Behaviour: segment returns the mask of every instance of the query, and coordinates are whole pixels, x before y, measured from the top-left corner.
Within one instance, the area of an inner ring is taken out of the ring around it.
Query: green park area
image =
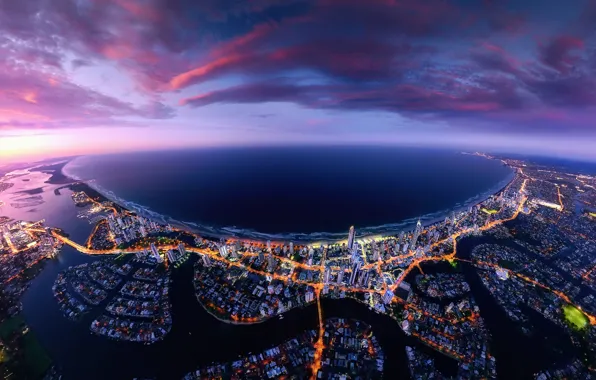
[[[7,349],[0,354],[0,362],[5,361],[5,365],[7,365],[18,378],[37,379],[42,378],[52,362],[50,358],[35,336],[26,325],[24,319],[20,316],[16,316],[8,319],[0,324],[0,336]]]
[[[579,309],[572,305],[564,305],[563,308],[564,315],[567,322],[577,329],[581,329],[585,327],[588,323],[588,319]]]
[[[498,213],[499,210],[494,209],[490,209],[482,208],[481,211],[485,212],[487,214],[492,215]]]

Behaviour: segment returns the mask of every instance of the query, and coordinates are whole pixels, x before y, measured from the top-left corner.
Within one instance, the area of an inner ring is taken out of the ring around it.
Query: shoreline
[[[280,314],[276,314],[272,316],[269,316],[265,318],[260,318],[259,320],[252,322],[247,322],[235,321],[227,319],[224,319],[214,313],[209,309],[199,300],[198,296],[195,295],[196,300],[207,313],[219,321],[231,325],[248,326],[257,324],[261,324],[270,320],[276,317],[280,317],[287,312],[294,310],[303,309],[307,307],[314,306],[317,304],[314,302],[304,305],[297,306],[286,310]],[[359,302],[366,306],[366,304],[356,299]],[[333,299],[332,297],[328,299]]]
[[[92,185],[92,180],[83,180],[72,177],[65,173],[64,169],[72,160],[61,163],[60,174],[73,182],[63,187],[80,186],[79,192],[89,190],[93,196],[99,196],[100,202],[107,201],[111,202],[118,208],[145,217],[158,223],[168,224],[185,231],[205,238],[218,239],[231,239],[243,241],[264,241],[269,240],[275,243],[291,241],[304,245],[311,245],[318,246],[328,244],[336,244],[346,240],[344,232],[280,233],[264,233],[247,229],[234,230],[233,227],[218,227],[201,225],[193,222],[180,221],[153,211],[120,198],[111,191]],[[373,239],[393,235],[410,229],[416,224],[416,220],[422,220],[422,225],[426,227],[442,221],[446,216],[467,209],[483,202],[507,188],[517,177],[519,173],[500,159],[484,155],[470,154],[484,159],[501,161],[502,165],[507,167],[512,171],[511,175],[498,183],[491,189],[472,197],[449,208],[405,219],[401,221],[378,226],[360,227],[358,228],[361,233],[356,235],[356,240]],[[128,205],[123,207],[122,203]]]
[[[209,309],[200,301],[199,297],[195,295],[195,297],[197,301],[206,312],[213,317],[219,321],[227,324],[236,325],[245,325],[245,326],[263,323],[272,318],[273,317],[270,317],[253,322],[245,322],[235,321],[228,319],[224,319],[221,317],[217,315]]]

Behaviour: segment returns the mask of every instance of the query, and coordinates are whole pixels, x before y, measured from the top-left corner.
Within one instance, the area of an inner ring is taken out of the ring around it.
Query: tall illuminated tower
[[[412,237],[412,239],[410,243],[410,247],[411,246],[413,250],[415,246],[420,235],[422,231],[422,227],[421,222],[419,219],[416,226],[416,228]]]
[[[349,250],[351,250],[353,246],[354,242],[355,235],[355,231],[354,226],[351,226],[349,230],[348,240],[348,244],[347,245]]]

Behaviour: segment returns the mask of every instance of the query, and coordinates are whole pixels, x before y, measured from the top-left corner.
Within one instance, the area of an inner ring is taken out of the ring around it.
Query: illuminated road
[[[407,275],[415,268],[421,269],[420,264],[426,262],[452,260],[456,260],[458,238],[469,233],[474,232],[474,228],[466,228],[458,231],[447,237],[432,244],[431,250],[443,244],[452,243],[454,248],[450,253],[438,256],[428,256],[415,258],[401,274],[395,283],[389,287],[392,291],[396,290]],[[320,294],[323,287],[323,283],[311,283],[294,278],[291,279],[296,283],[308,284],[314,288],[316,296],[319,315],[319,335],[318,340],[315,344],[316,351],[313,369],[314,377],[320,366],[320,360],[322,356],[323,344],[322,338],[324,330],[320,300]],[[240,267],[250,272],[264,276],[268,276],[287,283],[289,277],[262,271],[246,266],[240,262],[236,262],[224,260],[215,250],[186,247],[186,251],[207,255],[216,260],[223,261],[230,265]],[[140,249],[129,249],[95,250],[81,245],[53,231],[52,236],[82,253],[93,255],[106,255],[136,253],[143,251]],[[523,210],[528,198],[525,194],[525,191],[529,178],[523,180],[519,193],[522,194],[519,204],[511,217],[492,221],[477,229],[480,231],[485,231],[509,221],[516,219]],[[411,250],[406,254],[364,265],[361,269],[370,269],[374,267],[380,276],[384,275],[381,268],[382,265],[415,257],[415,252]],[[276,259],[293,267],[308,270],[319,271],[322,279],[325,266],[325,253],[320,265],[315,266],[296,262],[289,258],[276,256]],[[511,271],[514,275],[555,294],[568,303],[572,304],[568,296],[522,275]],[[172,244],[159,246],[161,250],[176,249],[177,245]],[[357,292],[362,289],[339,286],[342,290]],[[596,324],[596,318],[584,312],[592,325]],[[259,254],[252,252],[242,252],[243,256],[253,257]],[[374,290],[364,289],[363,292],[373,293]],[[562,197],[559,191],[559,201],[562,206]],[[596,268],[592,268],[585,276],[586,277]],[[33,231],[43,232],[43,230],[29,229]]]
[[[314,345],[315,351],[312,367],[311,380],[317,379],[317,374],[321,366],[322,355],[324,347],[323,337],[325,330],[324,328],[322,308],[320,300],[320,296],[321,288],[325,285],[321,284],[316,284],[315,288],[315,292],[318,311],[319,329],[318,338]],[[321,260],[321,268],[324,268],[324,264],[326,259],[326,251],[324,248],[323,253]],[[321,269],[321,275],[323,275],[323,269]]]
[[[594,266],[583,275],[582,278],[585,280],[587,280],[590,275],[596,270],[596,265]]]
[[[560,186],[557,185],[558,200],[561,207],[561,210],[559,211],[563,211],[564,210],[564,206],[562,200],[562,196],[560,190]]]

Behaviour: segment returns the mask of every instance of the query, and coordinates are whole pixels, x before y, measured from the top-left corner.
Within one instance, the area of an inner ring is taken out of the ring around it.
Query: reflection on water
[[[95,260],[66,246],[57,258],[47,262],[43,271],[33,282],[23,298],[25,318],[57,365],[61,367],[67,379],[129,379],[136,376],[168,378],[178,378],[189,371],[216,361],[220,362],[234,360],[240,355],[259,352],[294,337],[303,331],[317,328],[317,308],[312,306],[288,312],[283,320],[275,318],[261,324],[246,326],[236,326],[220,322],[206,313],[196,300],[192,284],[192,260],[173,272],[172,301],[173,329],[164,341],[148,346],[112,341],[90,334],[88,321],[79,324],[63,318],[52,295],[51,287],[58,273],[67,267]],[[545,344],[568,348],[568,343],[555,327],[537,317],[537,324],[544,333],[543,337],[529,338],[521,334],[484,288],[471,266],[463,263],[463,271],[479,306],[481,314],[492,334],[491,348],[497,360],[497,370],[501,379],[525,377],[550,364],[553,359],[552,351]],[[326,300],[322,301],[324,316],[360,319],[371,325],[386,355],[385,379],[408,378],[408,371],[404,345],[415,345],[434,357],[437,368],[447,375],[456,373],[457,364],[452,360],[420,344],[413,338],[404,334],[396,322],[386,316],[374,313],[365,306],[353,300]],[[71,192],[65,189],[58,195],[54,193],[55,186],[42,183],[50,176],[42,173],[30,173],[13,179],[15,186],[2,194],[3,200],[23,196],[20,192],[43,187],[43,192],[39,194],[44,201],[31,209],[11,207],[9,203],[0,209],[0,214],[18,219],[33,220],[46,219],[46,224],[63,228],[76,242],[83,243],[93,228],[87,222],[76,217],[77,211],[70,198]],[[467,256],[474,245],[485,242],[487,238],[467,238],[459,243],[458,254]],[[440,266],[424,265],[425,273]]]

